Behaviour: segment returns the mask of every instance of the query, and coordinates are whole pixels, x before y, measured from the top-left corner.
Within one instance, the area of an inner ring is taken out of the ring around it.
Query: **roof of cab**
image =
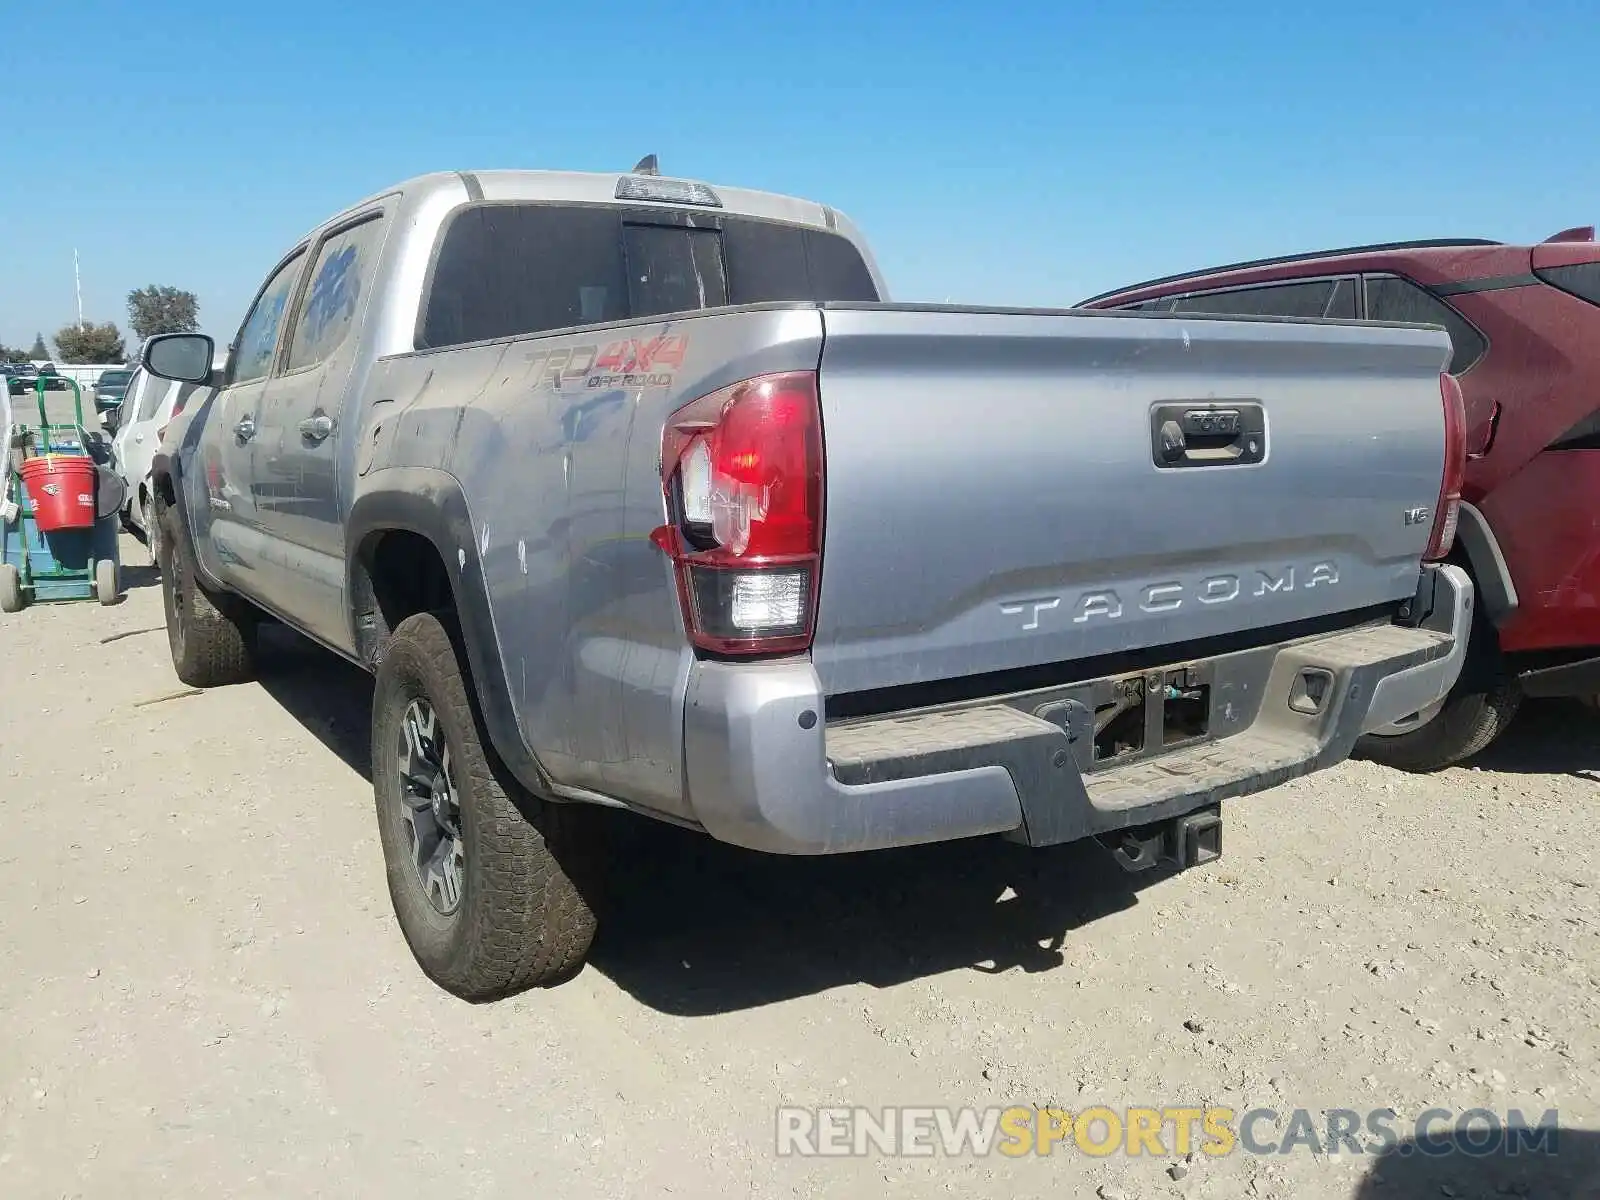
[[[318,230],[384,198],[398,194],[420,200],[443,193],[458,195],[464,203],[479,199],[490,201],[552,201],[572,203],[652,205],[695,211],[753,216],[831,230],[854,226],[843,215],[825,205],[796,197],[669,176],[635,175],[630,172],[591,172],[497,169],[480,171],[442,171],[415,176],[367,196],[318,223]],[[629,177],[666,183],[697,184],[709,188],[721,202],[719,207],[703,207],[666,201],[617,199],[618,183]]]

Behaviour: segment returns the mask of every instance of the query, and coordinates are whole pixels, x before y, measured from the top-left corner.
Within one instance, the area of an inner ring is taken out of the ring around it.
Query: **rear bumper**
[[[808,659],[748,665],[700,661],[691,671],[685,715],[685,780],[696,820],[717,839],[768,852],[806,855],[849,852],[999,833],[1035,845],[1055,844],[1180,816],[1344,761],[1362,734],[1408,716],[1445,695],[1459,674],[1471,624],[1472,582],[1458,567],[1429,567],[1412,608],[1418,625],[1377,625],[1224,655],[1201,662],[1177,663],[1209,681],[1211,740],[1093,766],[1093,682],[907,714],[828,725],[818,679]],[[1304,696],[1307,673],[1320,682],[1319,698],[1309,710]]]
[[[1465,664],[1477,597],[1472,581],[1460,567],[1435,565],[1424,570],[1414,602],[1412,618],[1419,629],[1449,636],[1451,646],[1443,656],[1388,674],[1376,685],[1366,718],[1362,722],[1362,732],[1380,731],[1401,732],[1393,723],[1414,715],[1443,699],[1456,682]]]

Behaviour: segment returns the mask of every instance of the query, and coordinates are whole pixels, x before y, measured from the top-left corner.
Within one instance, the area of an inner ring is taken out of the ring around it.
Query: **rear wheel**
[[[601,865],[601,813],[583,805],[544,804],[519,787],[485,745],[469,695],[457,638],[440,618],[426,613],[407,618],[395,631],[377,673],[373,707],[372,758],[376,806],[392,904],[403,934],[421,969],[447,992],[476,1003],[563,981],[580,969],[597,928],[592,905]]]
[[[158,518],[163,524],[160,568],[163,598],[172,661],[180,681],[192,687],[210,687],[248,681],[254,676],[255,621],[241,601],[229,596],[212,596],[196,578],[180,546],[171,511],[166,510]]]

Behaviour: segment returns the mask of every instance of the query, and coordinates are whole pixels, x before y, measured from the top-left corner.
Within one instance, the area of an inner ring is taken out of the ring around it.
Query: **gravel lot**
[[[191,694],[171,674],[154,575],[130,566],[126,602],[36,608],[0,621],[0,863],[10,884],[0,924],[0,1195],[8,1197],[367,1196],[736,1196],[1257,1197],[1600,1196],[1600,1041],[1600,720],[1573,705],[1536,705],[1478,767],[1420,779],[1359,762],[1229,806],[1223,861],[1180,876],[1128,877],[1092,848],[1036,853],[989,841],[836,861],[769,860],[643,822],[627,822],[613,910],[588,968],[567,986],[477,1008],[435,990],[413,964],[389,912],[367,777],[368,684],[360,674],[296,640],[275,638],[262,684]],[[1072,1147],[1029,1157],[777,1157],[776,1105],[1208,1105],[1398,1111],[1400,1129],[1428,1107],[1561,1112],[1560,1154],[1505,1159],[1289,1155],[1092,1157]]]

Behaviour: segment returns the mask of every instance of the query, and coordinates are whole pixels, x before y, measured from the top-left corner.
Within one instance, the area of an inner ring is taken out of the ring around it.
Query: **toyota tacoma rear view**
[[[1128,869],[1207,862],[1221,852],[1221,803],[1344,760],[1360,736],[1435,704],[1459,673],[1474,597],[1467,574],[1447,564],[1466,451],[1447,332],[1421,325],[911,305],[889,301],[869,250],[843,214],[807,201],[661,176],[644,164],[626,175],[526,171],[434,174],[404,182],[331,218],[291,248],[266,277],[219,374],[205,335],[159,335],[142,350],[147,371],[202,386],[168,426],[153,472],[169,638],[178,676],[198,687],[250,677],[260,621],[279,620],[375,674],[371,769],[391,895],[404,936],[427,975],[458,996],[486,1000],[570,976],[587,954],[606,868],[604,809],[631,810],[766,853],[824,855],[994,834],[1038,847],[1098,837]]]

